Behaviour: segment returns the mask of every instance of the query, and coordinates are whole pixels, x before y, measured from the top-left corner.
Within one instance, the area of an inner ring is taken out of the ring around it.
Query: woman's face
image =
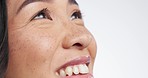
[[[96,53],[96,46],[95,41],[93,37],[90,33],[84,26],[84,25],[80,11],[77,3],[73,0],[7,0],[8,18],[8,30],[9,52],[9,56],[8,67],[6,73],[6,78],[62,78],[90,78],[93,70],[93,66]]]

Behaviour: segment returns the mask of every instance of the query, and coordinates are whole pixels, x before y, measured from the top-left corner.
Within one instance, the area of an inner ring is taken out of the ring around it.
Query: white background
[[[97,42],[98,46],[98,53],[96,59],[94,71],[94,74],[95,78],[148,78],[148,0],[77,0],[81,9],[83,14],[86,27],[87,27],[94,36]]]

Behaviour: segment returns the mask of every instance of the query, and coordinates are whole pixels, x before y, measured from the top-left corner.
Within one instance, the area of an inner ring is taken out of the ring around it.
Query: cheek
[[[10,59],[14,61],[15,62],[17,63],[15,64],[21,64],[22,66],[29,67],[29,69],[34,67],[35,68],[42,67],[43,65],[45,66],[50,65],[50,63],[56,49],[56,45],[55,38],[54,36],[43,33],[25,32],[21,33],[23,32],[19,32],[11,34],[9,36],[9,49]]]

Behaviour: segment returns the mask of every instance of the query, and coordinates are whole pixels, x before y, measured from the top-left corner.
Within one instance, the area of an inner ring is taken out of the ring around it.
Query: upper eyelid
[[[36,16],[37,15],[42,12],[48,12],[49,14],[49,10],[46,8],[44,8],[38,11],[32,16],[30,20],[33,20]]]
[[[51,10],[50,12],[49,10],[46,6],[46,8],[42,8],[42,9],[34,13],[32,17],[30,19],[31,22],[36,16],[37,15],[42,12],[46,12],[45,13],[47,16],[50,14]],[[81,20],[83,18],[82,13],[80,9],[74,9],[72,12],[71,10],[70,17],[74,14],[73,13],[77,12],[81,14]],[[48,15],[47,15],[47,14],[48,14]]]
[[[81,18],[79,19],[83,19],[83,16],[81,10],[77,9],[73,10],[70,16],[70,17],[76,12],[80,14]]]
[[[72,13],[79,12],[81,13],[81,10],[79,9],[74,9],[70,14],[70,16],[74,14]]]

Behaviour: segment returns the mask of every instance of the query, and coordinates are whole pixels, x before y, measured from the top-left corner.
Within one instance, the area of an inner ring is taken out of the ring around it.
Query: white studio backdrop
[[[87,27],[94,36],[97,42],[98,46],[98,51],[95,64],[94,73],[94,77],[97,78],[148,78],[148,0],[77,0],[78,3],[83,14],[84,19],[86,27]]]

